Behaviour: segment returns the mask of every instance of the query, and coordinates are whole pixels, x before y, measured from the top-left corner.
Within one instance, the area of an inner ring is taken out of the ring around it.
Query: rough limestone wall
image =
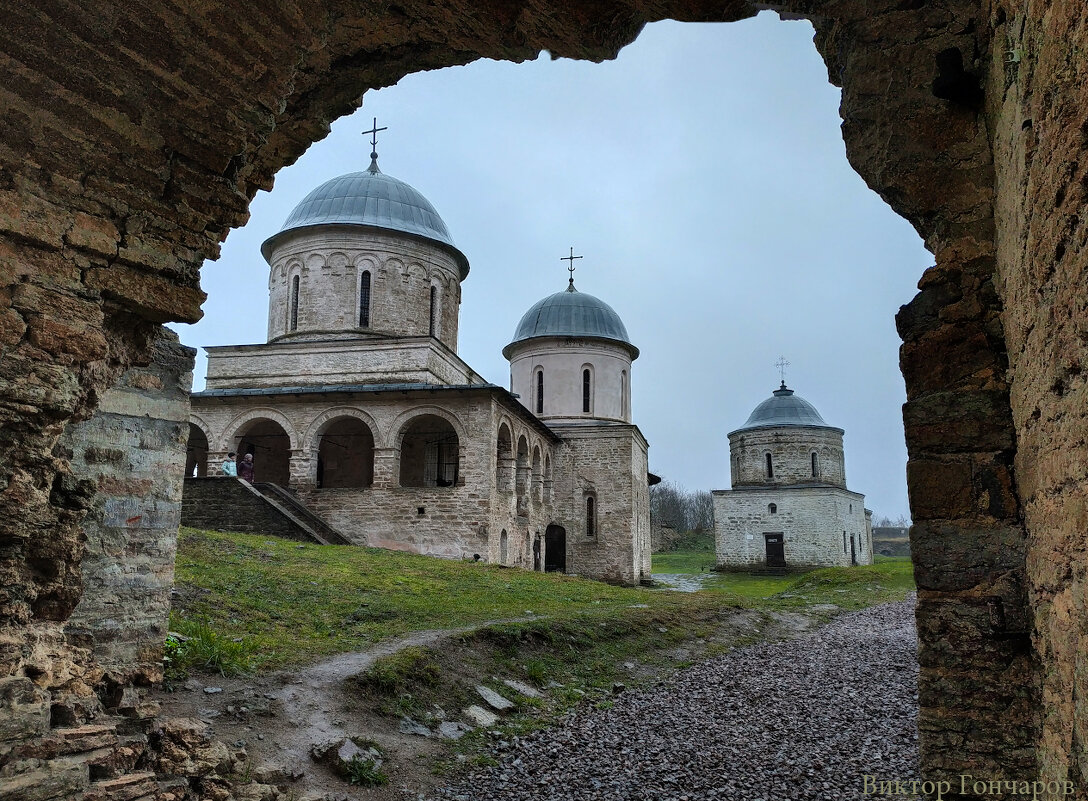
[[[1088,558],[1088,272],[1088,8],[1082,3],[1032,2],[993,3],[989,18],[994,44],[988,56],[987,119],[993,133],[996,171],[997,291],[1004,303],[1003,320],[1009,355],[1010,397],[1018,444],[1014,465],[1027,529],[1027,590],[1030,601],[1033,647],[1040,666],[1042,709],[1038,755],[1041,774],[1049,780],[1072,781],[1084,794],[1088,773],[1088,607]]]
[[[647,446],[637,428],[627,425],[558,427],[554,428],[564,439],[564,446],[559,450],[555,478],[555,521],[565,528],[567,547],[566,572],[622,584],[636,584],[643,578],[645,555],[650,549],[649,535],[642,525],[649,519],[648,494],[645,490],[647,463]],[[593,537],[587,536],[585,498],[591,494],[596,500],[596,531]]]
[[[93,507],[82,525],[86,536],[86,555],[83,561],[84,593],[66,626],[69,641],[90,648],[98,666],[115,682],[146,684],[161,679],[161,655],[173,581],[177,530],[181,514],[182,478],[188,434],[189,395],[195,351],[178,343],[177,335],[163,327],[156,342],[151,366],[127,370],[115,387],[106,393],[92,419],[68,428],[58,444],[79,474],[96,479],[97,489]]]
[[[79,798],[86,789],[108,800],[116,787],[129,799],[158,790],[149,773],[141,773],[151,759],[148,744],[159,706],[144,701],[139,689],[160,680],[180,508],[194,350],[180,345],[174,332],[159,328],[154,345],[154,361],[149,367],[126,370],[116,387],[105,393],[93,418],[67,428],[55,451],[97,487],[90,510],[83,523],[87,551],[82,564],[84,592],[61,637],[54,638],[46,651],[5,640],[0,663],[0,769],[0,798]],[[117,775],[138,774],[118,783]]]
[[[920,294],[897,315],[908,401],[904,408],[913,527],[911,545],[918,588],[920,737],[922,773],[936,777],[968,772],[993,778],[1031,778],[1036,771],[1040,665],[1032,651],[1025,583],[1026,540],[1013,470],[1018,444],[1011,414],[1001,298],[995,288],[994,164],[990,125],[982,112],[992,33],[987,15],[975,2],[861,3],[845,1],[820,3],[816,42],[828,65],[830,79],[844,88],[841,110],[848,158],[864,179],[919,230],[937,261],[919,283]]]

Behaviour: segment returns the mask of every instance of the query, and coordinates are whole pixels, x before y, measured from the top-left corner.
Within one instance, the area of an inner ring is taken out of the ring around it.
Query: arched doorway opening
[[[370,487],[373,482],[374,452],[374,440],[372,432],[365,422],[353,417],[342,417],[331,422],[319,437],[317,467],[317,487],[322,488],[339,488]]]
[[[545,535],[544,571],[549,572],[566,572],[566,530],[558,524],[551,524],[546,528]]]
[[[406,487],[454,487],[458,480],[459,442],[456,432],[448,421],[435,415],[422,415],[410,421],[405,427],[401,436],[400,459],[400,485]]]
[[[254,482],[263,482],[274,483],[284,487],[288,486],[290,477],[290,438],[281,425],[273,420],[261,418],[248,422],[234,437],[238,463],[242,462],[246,454],[253,454],[254,470]]]
[[[185,476],[206,476],[208,469],[208,453],[209,447],[207,438],[202,429],[196,425],[190,422],[186,451],[186,457]]]

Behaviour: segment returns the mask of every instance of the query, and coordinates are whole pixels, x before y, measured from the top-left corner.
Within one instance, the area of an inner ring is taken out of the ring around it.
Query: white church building
[[[209,347],[206,389],[192,395],[187,493],[185,513],[209,528],[214,510],[230,511],[211,475],[228,451],[255,455],[254,487],[267,486],[286,502],[283,489],[348,542],[453,558],[472,558],[531,569],[563,571],[629,585],[650,579],[648,443],[631,418],[631,367],[638,354],[620,317],[607,303],[575,288],[573,274],[566,288],[530,306],[503,352],[510,362],[510,390],[487,381],[462,360],[457,352],[461,287],[470,265],[429,200],[408,184],[380,172],[375,152],[369,169],[336,177],[309,193],[260,249],[269,266],[267,342]]]
[[[723,570],[786,570],[873,563],[871,512],[864,507],[864,495],[847,489],[843,445],[843,430],[827,424],[812,404],[797,395],[784,383],[754,409],[744,425],[729,433],[731,489],[713,491],[717,568]]]

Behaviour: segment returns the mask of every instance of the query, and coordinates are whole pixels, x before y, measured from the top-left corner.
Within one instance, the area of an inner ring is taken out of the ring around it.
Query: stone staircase
[[[352,545],[351,541],[310,509],[291,492],[276,484],[263,482],[252,484],[240,478],[217,476],[213,477],[189,477],[185,478],[181,521],[183,525],[214,530],[247,532],[321,544]]]
[[[300,521],[311,531],[315,540],[322,544],[351,545],[352,542],[322,519],[288,490],[274,483],[262,482],[251,486],[272,502],[278,504]]]

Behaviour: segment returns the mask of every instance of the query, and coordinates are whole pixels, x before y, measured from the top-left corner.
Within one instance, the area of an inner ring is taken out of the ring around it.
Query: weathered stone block
[[[50,717],[50,695],[36,686],[30,679],[23,677],[0,677],[0,743],[34,738],[43,736],[49,731]]]

